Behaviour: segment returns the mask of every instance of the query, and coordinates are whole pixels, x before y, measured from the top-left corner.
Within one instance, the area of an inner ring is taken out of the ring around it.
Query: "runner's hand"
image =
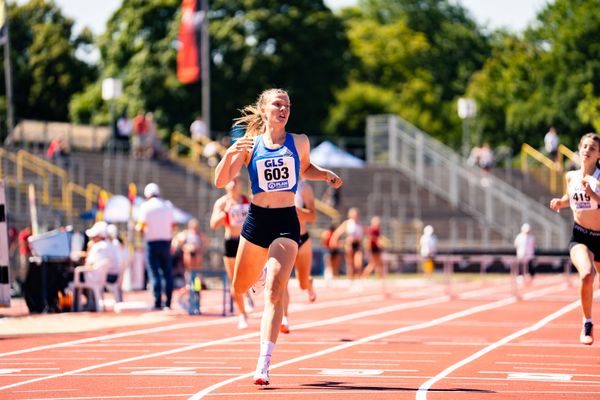
[[[342,186],[343,182],[339,176],[338,176],[334,173],[330,171],[327,171],[327,175],[326,180],[328,185],[336,189]]]

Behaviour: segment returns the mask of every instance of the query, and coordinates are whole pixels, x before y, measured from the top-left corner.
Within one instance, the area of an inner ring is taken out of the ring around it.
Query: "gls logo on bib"
[[[294,158],[290,156],[282,156],[282,157],[262,159],[256,162],[259,186],[263,191],[268,192],[290,190],[296,183],[296,179]]]

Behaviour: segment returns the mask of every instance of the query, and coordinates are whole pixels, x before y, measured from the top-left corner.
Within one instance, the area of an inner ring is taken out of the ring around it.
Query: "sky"
[[[534,20],[535,16],[549,0],[450,0],[461,4],[470,11],[473,18],[481,25],[493,30],[499,28],[506,28],[515,32],[522,31],[528,24]],[[103,32],[105,24],[109,17],[121,5],[121,0],[54,0],[62,9],[64,14],[76,20],[76,31],[80,30],[84,26],[90,27],[94,33],[98,34]],[[326,4],[335,11],[344,6],[356,4],[357,0],[325,0]],[[22,4],[29,0],[16,0]]]

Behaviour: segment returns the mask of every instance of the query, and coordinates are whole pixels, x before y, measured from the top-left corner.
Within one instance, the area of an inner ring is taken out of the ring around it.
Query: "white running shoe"
[[[240,314],[238,318],[238,326],[237,324],[238,329],[247,329],[249,325],[248,324],[246,315],[242,314]]]
[[[247,313],[255,311],[254,310],[254,303],[249,293],[246,293],[244,296],[244,304],[245,310]]]
[[[266,265],[263,269],[259,278],[250,289],[251,293],[255,296],[259,295],[264,289],[266,284],[267,270]]]
[[[255,373],[253,379],[255,385],[269,385],[270,381],[269,380],[269,375],[268,371],[269,367],[269,363],[268,362],[260,368],[258,365]]]

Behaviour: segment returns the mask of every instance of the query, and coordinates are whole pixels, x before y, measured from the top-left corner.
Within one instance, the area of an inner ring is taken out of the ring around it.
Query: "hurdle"
[[[5,199],[5,187],[4,180],[0,180],[0,307],[11,307],[11,301],[10,279],[9,256],[9,251],[8,236],[6,212]]]
[[[229,314],[233,315],[233,298],[231,294],[226,271],[217,271],[193,269],[190,271],[189,294],[189,298],[188,315],[202,315],[201,298],[202,288],[201,277],[214,277],[221,278],[223,285],[222,308],[222,316],[226,316]]]

